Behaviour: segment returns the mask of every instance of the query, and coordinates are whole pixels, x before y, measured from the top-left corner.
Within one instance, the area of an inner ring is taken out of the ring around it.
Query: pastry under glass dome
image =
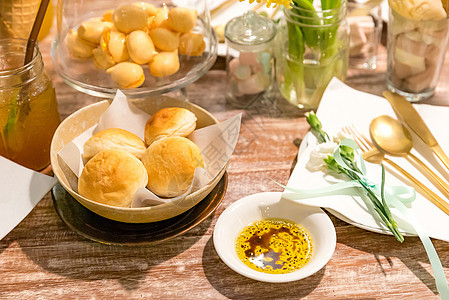
[[[96,68],[92,59],[83,59],[72,56],[64,42],[71,29],[76,30],[81,23],[91,18],[102,17],[107,10],[142,1],[130,0],[59,0],[57,4],[57,35],[52,45],[51,53],[55,69],[67,84],[80,91],[93,96],[112,98],[119,87],[104,70]],[[158,95],[177,90],[195,81],[207,72],[215,62],[217,55],[217,37],[210,24],[210,15],[206,0],[177,0],[169,1],[147,0],[146,2],[159,8],[165,5],[170,9],[176,6],[197,9],[198,17],[191,33],[202,33],[205,43],[205,49],[201,56],[179,55],[180,70],[173,75],[162,77],[155,77],[151,75],[147,65],[142,65],[145,76],[145,81],[139,88],[121,89],[129,98],[139,98]]]

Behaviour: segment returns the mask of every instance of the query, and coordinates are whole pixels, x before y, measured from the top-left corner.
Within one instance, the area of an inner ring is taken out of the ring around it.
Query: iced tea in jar
[[[31,169],[38,171],[49,165],[50,159],[50,146],[53,135],[60,121],[54,87],[50,78],[44,68],[42,57],[36,44],[31,62],[24,65],[25,52],[27,40],[9,38],[0,40],[0,155]]]

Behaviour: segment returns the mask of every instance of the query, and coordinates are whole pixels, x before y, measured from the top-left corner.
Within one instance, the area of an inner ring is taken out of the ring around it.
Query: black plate
[[[74,231],[86,238],[101,243],[115,245],[130,245],[128,246],[156,244],[184,233],[196,226],[212,214],[222,201],[226,191],[228,181],[226,172],[211,193],[195,206],[182,214],[172,218],[158,222],[146,223],[127,223],[110,220],[94,213],[83,206],[75,199],[58,183],[52,190],[53,201],[56,211],[64,223]]]

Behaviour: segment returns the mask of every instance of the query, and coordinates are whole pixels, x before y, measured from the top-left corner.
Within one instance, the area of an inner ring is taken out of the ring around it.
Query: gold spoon
[[[379,150],[394,156],[409,157],[422,167],[425,171],[438,185],[438,186],[446,197],[449,198],[449,185],[444,181],[423,162],[420,159],[410,152],[413,147],[413,140],[408,130],[397,120],[389,116],[383,115],[385,116],[380,116],[373,119],[370,125],[370,134],[373,141]]]
[[[402,175],[414,184],[420,190],[422,195],[449,216],[449,204],[422,183],[401,167],[386,157],[384,152],[382,152],[362,134],[350,127],[345,127],[343,131],[352,135],[362,151],[364,160],[371,163],[377,164],[381,164],[385,162],[398,171]]]

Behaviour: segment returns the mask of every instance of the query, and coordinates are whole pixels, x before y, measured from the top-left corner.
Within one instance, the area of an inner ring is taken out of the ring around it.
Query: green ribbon
[[[414,215],[406,205],[410,205],[416,198],[416,193],[413,188],[406,186],[386,186],[384,191],[385,193],[385,198],[388,204],[396,208],[403,218],[411,225],[423,244],[430,262],[434,275],[437,289],[440,295],[441,299],[449,299],[449,289],[446,277],[441,263],[437,253],[429,237]],[[360,188],[361,184],[357,181],[347,181],[316,189],[299,189],[283,186],[287,190],[293,193],[284,193],[283,197],[300,203],[299,199],[332,195],[336,195],[336,192],[355,187]],[[359,158],[356,163],[361,172],[355,172],[362,180],[362,184],[368,186],[378,196],[380,196],[381,190],[379,184],[375,184],[366,177],[366,166],[359,148],[355,141],[350,139],[345,139],[339,145],[353,148],[355,154],[358,154]],[[354,170],[348,166],[341,156],[340,147],[337,147],[333,155],[336,162],[342,167],[354,173]]]

